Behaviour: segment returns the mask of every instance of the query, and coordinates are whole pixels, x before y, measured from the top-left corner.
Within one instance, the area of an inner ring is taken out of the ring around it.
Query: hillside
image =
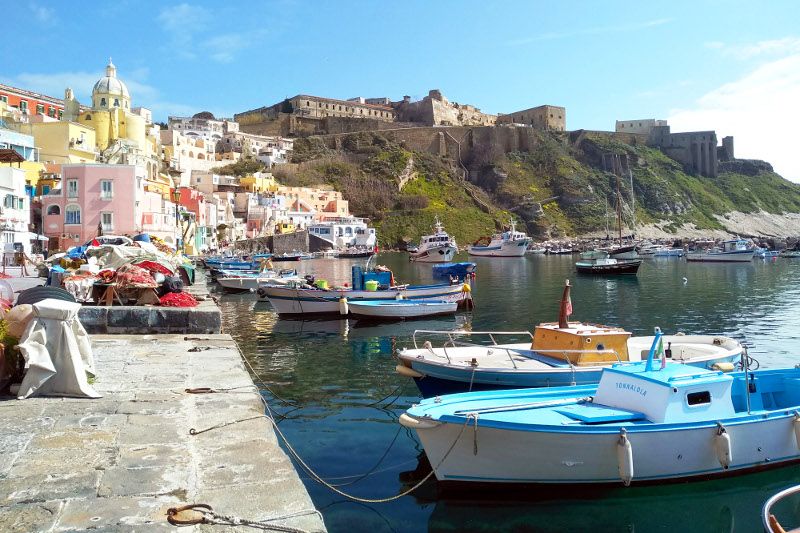
[[[436,214],[463,245],[502,227],[511,213],[526,224],[528,232],[540,239],[605,233],[607,219],[614,233],[617,186],[623,201],[621,207],[626,227],[635,219],[638,233],[653,231],[666,235],[692,232],[733,231],[725,221],[737,219],[739,233],[749,216],[782,220],[781,214],[800,213],[800,186],[783,179],[764,162],[738,161],[723,164],[716,179],[686,174],[680,165],[657,150],[641,145],[629,145],[602,135],[584,134],[576,141],[561,133],[537,133],[537,143],[530,152],[494,153],[490,147],[477,147],[463,163],[469,171],[470,183],[463,180],[464,170],[454,161],[407,149],[376,133],[359,133],[346,136],[339,150],[331,150],[317,137],[297,139],[292,164],[275,172],[278,180],[288,185],[328,184],[343,192],[354,214],[369,217],[378,229],[381,245],[395,245],[407,240],[415,241],[429,230]],[[609,153],[619,155],[623,165],[620,178],[603,168],[603,158],[608,166]]]

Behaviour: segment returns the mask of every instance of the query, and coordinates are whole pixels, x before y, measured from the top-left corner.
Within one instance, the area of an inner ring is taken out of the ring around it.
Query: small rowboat
[[[456,313],[458,303],[438,300],[413,300],[375,300],[373,301],[363,301],[348,303],[349,312],[355,316],[384,319],[400,319],[424,317]]]

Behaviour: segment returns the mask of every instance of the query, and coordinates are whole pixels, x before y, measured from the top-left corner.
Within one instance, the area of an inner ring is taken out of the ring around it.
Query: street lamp
[[[182,226],[181,226],[179,209],[178,208],[180,200],[180,192],[177,187],[173,189],[172,196],[174,202],[175,210],[176,235],[175,242],[176,254],[179,250],[179,241],[181,237]]]

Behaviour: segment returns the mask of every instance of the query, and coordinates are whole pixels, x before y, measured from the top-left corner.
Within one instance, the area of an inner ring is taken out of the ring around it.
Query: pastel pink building
[[[144,167],[128,165],[78,164],[61,166],[61,185],[42,197],[43,226],[45,235],[50,237],[50,250],[64,249],[87,242],[99,234],[127,235],[131,236],[141,233],[149,233],[162,238],[168,243],[174,243],[176,234],[175,205],[157,192],[145,190],[147,173]]]

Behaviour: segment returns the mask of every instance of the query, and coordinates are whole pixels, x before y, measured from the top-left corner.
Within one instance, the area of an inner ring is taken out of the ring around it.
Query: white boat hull
[[[477,256],[500,257],[521,257],[525,255],[528,245],[530,241],[526,239],[514,241],[505,242],[497,246],[469,246],[468,251],[469,255]]]
[[[416,318],[421,317],[455,313],[459,304],[455,302],[436,302],[416,301],[388,301],[379,305],[368,303],[356,302],[348,303],[349,312],[353,315],[367,317],[391,319]]]
[[[417,420],[405,415],[400,422],[416,430],[438,480],[519,483],[621,483],[617,446],[620,436],[618,429],[587,431],[585,427],[571,431],[566,427],[556,432],[539,425],[517,430],[482,426],[479,417],[477,431],[473,430],[474,421],[440,423],[435,421]],[[675,425],[660,430],[652,425],[639,430],[635,425],[627,426],[627,436],[632,448],[633,482],[684,479],[726,474],[800,460],[800,452],[795,436],[793,413],[781,413],[772,418],[737,424],[722,421],[731,441],[731,464],[726,470],[720,464],[714,445],[717,428],[715,423],[683,429]]]
[[[686,260],[690,262],[723,262],[746,263],[751,262],[754,255],[754,251],[738,251],[736,252],[711,252],[689,253],[686,256]]]
[[[345,298],[350,302],[356,302],[360,300],[395,300],[401,295],[403,299],[414,300],[425,299],[459,303],[469,298],[470,293],[465,291],[463,283],[454,285],[438,285],[404,288],[376,291],[335,290],[320,290],[286,287],[260,287],[259,292],[259,297],[268,299],[278,314],[330,314],[341,313],[341,299]]]
[[[442,263],[451,262],[458,251],[456,247],[450,244],[446,244],[442,246],[431,246],[420,252],[410,254],[410,259],[413,261],[427,263]]]
[[[254,291],[259,287],[269,284],[284,285],[295,282],[300,282],[303,280],[297,276],[285,277],[231,277],[217,278],[217,283],[226,290],[237,291]]]

